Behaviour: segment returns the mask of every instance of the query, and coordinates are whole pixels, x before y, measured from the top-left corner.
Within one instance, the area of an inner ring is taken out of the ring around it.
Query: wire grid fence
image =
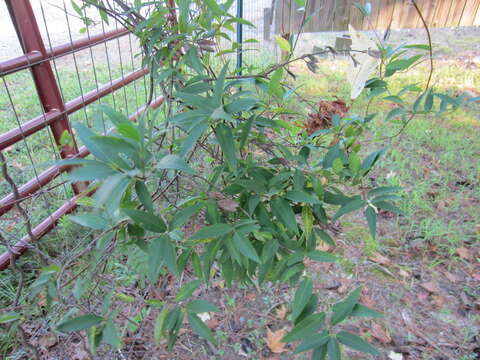
[[[138,43],[134,36],[124,31],[120,36],[109,36],[122,31],[120,25],[112,21],[107,24],[94,13],[86,14],[94,20],[94,24],[86,26],[75,13],[68,0],[32,0],[31,4],[47,53],[52,54],[62,46],[71,49],[66,55],[52,56],[49,61],[63,102],[66,106],[70,123],[81,123],[102,132],[111,126],[94,108],[95,104],[101,103],[110,105],[128,116],[147,102],[147,83],[145,77],[137,75],[142,61]],[[26,45],[21,37],[17,38],[14,24],[10,18],[5,2],[0,2],[0,19],[5,30],[4,36],[0,36],[0,86],[0,135],[4,141],[15,130],[21,135],[18,141],[11,144],[2,141],[1,151],[6,159],[8,173],[20,190],[24,184],[42,183],[42,177],[60,157],[60,149],[50,126],[42,125],[42,121],[47,123],[51,114],[41,102],[42,93],[37,95],[36,85],[30,67],[35,61],[26,56],[27,62],[21,71],[14,71],[8,67],[8,60],[24,55]],[[45,220],[55,222],[55,211],[65,205],[65,201],[76,194],[68,184],[63,172],[36,192],[30,192],[21,196],[21,205],[28,215],[30,225],[14,207],[11,211],[3,211],[0,220],[0,235],[11,245],[28,236],[28,225],[35,226]],[[52,234],[56,239],[59,249],[69,243],[68,239],[79,238],[73,227],[54,228]],[[16,201],[12,196],[12,188],[3,178],[0,184],[0,203],[2,210],[8,210]],[[98,41],[78,51],[73,51],[77,42],[83,39],[92,40],[101,37],[111,37],[107,42]],[[24,131],[34,117],[39,121],[41,129],[28,136]],[[116,90],[99,99],[91,96],[100,93],[107,87],[116,84]],[[84,145],[76,139],[78,148]],[[89,103],[84,108],[81,103]]]

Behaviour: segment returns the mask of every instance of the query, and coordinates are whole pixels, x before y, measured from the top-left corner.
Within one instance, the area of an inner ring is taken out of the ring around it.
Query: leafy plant
[[[97,133],[81,124],[75,124],[76,135],[92,154],[92,158],[63,160],[61,164],[77,166],[69,175],[72,182],[88,181],[94,201],[86,204],[87,211],[70,217],[73,221],[98,233],[84,271],[85,276],[95,276],[99,268],[133,276],[138,286],[154,288],[164,277],[183,279],[193,273],[175,295],[165,300],[143,300],[145,307],[127,326],[138,326],[153,308],[160,309],[153,328],[156,342],[165,338],[170,349],[174,346],[185,318],[196,334],[213,344],[217,341],[199,314],[218,311],[215,305],[192,297],[196,289],[218,277],[230,286],[235,283],[260,285],[266,281],[299,284],[292,305],[292,329],[282,340],[288,343],[301,341],[294,352],[313,351],[314,359],[339,359],[341,345],[375,355],[379,352],[355,334],[334,330],[335,326],[352,317],[382,315],[358,303],[360,287],[332,307],[331,314],[315,313],[318,301],[310,279],[304,279],[304,259],[327,262],[337,261],[333,254],[316,250],[320,241],[335,245],[330,233],[331,224],[350,212],[363,211],[371,234],[375,238],[378,209],[402,213],[395,205],[400,188],[389,186],[370,188],[365,179],[387,149],[381,148],[369,154],[362,152],[362,138],[376,115],[367,108],[364,115],[349,113],[331,116],[329,124],[310,133],[288,120],[287,115],[301,119],[307,115],[290,81],[288,64],[303,59],[314,72],[317,53],[294,58],[295,40],[276,37],[284,56],[281,63],[269,64],[262,68],[233,69],[227,58],[229,53],[246,46],[232,41],[228,34],[235,22],[249,25],[248,21],[229,15],[233,0],[219,4],[213,1],[135,1],[133,5],[119,10],[108,1],[86,0],[75,7],[81,14],[85,6],[93,6],[127,26],[139,39],[143,49],[144,63],[150,70],[151,89],[160,88],[163,95],[162,108],[143,113],[135,124],[113,108],[99,107],[113,127],[107,133]],[[394,47],[378,42],[379,70],[364,86],[368,99],[380,98],[395,105],[384,121],[406,124],[416,115],[457,108],[463,100],[408,84],[398,94],[390,94],[388,86],[389,77],[413,67],[425,54],[407,55],[407,51],[431,49],[422,45]],[[103,308],[92,314],[80,305],[86,295],[85,285],[78,281],[72,290],[76,310],[69,311],[55,329],[60,332],[87,330],[90,347],[94,353],[102,341],[117,349],[122,346],[119,327],[114,320],[118,314],[112,299],[124,302],[140,301],[117,290],[115,285],[102,283]],[[46,292],[48,303],[65,302],[58,290],[64,287],[60,268],[44,268],[32,289]],[[230,41],[228,50],[216,51],[221,40]],[[409,104],[406,93],[419,93],[416,102]],[[16,321],[16,314],[11,314],[3,321]],[[364,6],[362,11],[367,16],[371,9]]]

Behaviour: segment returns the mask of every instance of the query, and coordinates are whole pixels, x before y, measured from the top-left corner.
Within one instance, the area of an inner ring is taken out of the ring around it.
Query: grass
[[[429,308],[413,309],[404,303],[406,296],[418,290],[418,283],[446,268],[452,272],[464,268],[465,261],[458,256],[457,250],[465,244],[478,244],[480,219],[479,206],[480,143],[477,136],[480,125],[478,104],[439,116],[418,116],[400,136],[388,141],[378,139],[395,134],[400,126],[380,120],[390,110],[387,106],[375,104],[379,113],[370,134],[375,139],[370,150],[389,145],[389,150],[370,180],[379,185],[387,184],[404,186],[405,201],[401,205],[407,216],[380,219],[379,235],[375,241],[370,235],[363,220],[353,216],[346,218],[338,240],[345,257],[337,264],[345,278],[361,275],[376,287],[377,294],[383,292],[376,305],[387,314],[387,324],[391,324],[390,332],[401,332],[397,325],[401,320],[395,317],[399,309],[408,308],[421,321],[448,319],[448,325],[462,330],[466,342],[471,340],[476,318],[472,315],[463,323],[450,316],[455,310],[445,306],[435,311]],[[259,322],[259,312],[266,317],[270,315],[264,311],[289,296],[285,291],[279,293],[267,288],[256,299],[257,306],[244,307],[246,289],[231,290],[217,289],[218,296],[224,299],[227,316],[234,317],[237,312],[243,312],[249,332],[246,336],[258,349],[264,346],[264,327],[269,323],[263,320]],[[319,74],[313,75],[302,67],[298,67],[300,92],[310,100],[315,101],[336,96],[347,99],[350,91],[345,79],[347,66],[341,62],[323,61]],[[23,183],[51,164],[55,153],[46,130],[27,139],[35,166],[31,162],[24,144],[19,144],[6,152],[12,174],[18,183]],[[439,90],[454,93],[464,88],[480,88],[480,71],[467,72],[462,64],[437,64],[433,83]],[[10,76],[6,80],[22,122],[40,113],[33,84],[27,71]],[[88,234],[80,233],[79,228],[64,218],[57,229],[41,241],[40,245],[52,254],[58,254],[87,238]],[[45,204],[34,198],[26,203],[33,222],[37,223],[72,194],[70,189],[61,187],[54,192],[47,194]],[[113,105],[115,96],[117,108],[126,113],[132,111],[145,96],[143,83],[139,81],[136,88],[131,85],[103,99],[102,103]],[[412,277],[401,285],[380,267],[371,266],[367,259],[381,252],[395,264],[390,274],[400,269],[412,274],[421,272],[422,280]],[[64,68],[60,77],[65,98],[70,99],[80,95],[78,80],[74,68]],[[2,87],[0,94],[0,133],[15,126],[8,96]],[[8,271],[0,274],[0,303],[9,303],[14,295],[15,282]],[[232,342],[228,333],[217,331],[217,338],[232,354],[238,354],[243,345],[239,334]],[[417,82],[425,78],[425,66],[401,76],[393,87],[398,89],[406,83]],[[0,340],[0,354],[6,358],[15,345],[12,334],[2,334]],[[90,105],[85,114],[82,110],[72,116],[70,121],[92,124],[94,110]],[[24,229],[21,221],[3,216],[0,226],[12,226],[10,231],[21,234]],[[113,270],[125,286],[134,286],[134,281],[119,263]],[[317,288],[321,288],[330,279],[318,269],[309,269],[313,272]],[[81,77],[83,92],[96,86],[90,73]],[[97,74],[100,84],[109,81],[108,67],[97,67]],[[459,284],[469,296],[478,296],[478,292],[470,282]],[[353,112],[365,108],[366,100],[362,96],[353,106]],[[21,258],[23,264],[36,263],[30,254]],[[2,181],[0,185],[0,195],[4,195],[10,191]],[[432,354],[428,352],[418,358],[433,358]],[[412,255],[405,258],[404,253],[418,248],[418,252],[411,251]],[[114,78],[121,75],[117,67]],[[467,359],[468,355],[461,354],[457,357]],[[360,250],[360,256],[351,253]]]

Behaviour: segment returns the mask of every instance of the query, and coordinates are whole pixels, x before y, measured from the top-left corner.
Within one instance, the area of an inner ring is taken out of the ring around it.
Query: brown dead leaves
[[[272,353],[282,353],[287,351],[288,349],[285,348],[286,343],[282,342],[281,340],[285,334],[287,329],[283,328],[276,331],[273,331],[268,327],[267,326],[266,343],[268,347]]]
[[[319,109],[317,113],[309,114],[309,117],[305,124],[305,127],[309,135],[313,134],[315,131],[331,127],[332,123],[332,118],[337,114],[340,118],[344,118],[349,109],[344,100],[337,97],[337,99],[333,101],[319,101]]]

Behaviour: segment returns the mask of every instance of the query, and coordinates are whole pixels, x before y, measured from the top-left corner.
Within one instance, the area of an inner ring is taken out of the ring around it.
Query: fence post
[[[237,27],[236,42],[238,43],[237,54],[237,60],[236,67],[240,76],[242,72],[241,68],[243,65],[242,53],[243,31],[243,26],[242,24],[237,22]],[[239,18],[243,18],[243,0],[237,0],[237,12],[236,17]]]

